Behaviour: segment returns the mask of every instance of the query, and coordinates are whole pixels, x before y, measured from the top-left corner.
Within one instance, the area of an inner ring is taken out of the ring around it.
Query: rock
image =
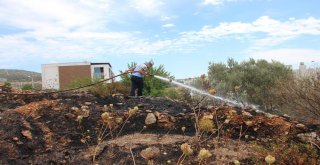
[[[14,137],[13,139],[14,141],[18,141],[19,140],[18,137]]]
[[[25,131],[21,131],[21,134],[27,138],[27,139],[32,140],[33,138],[31,132],[28,130],[23,130]]]
[[[281,116],[285,118],[287,119],[290,119],[290,116],[286,114],[285,114]]]
[[[250,117],[254,116],[250,113],[245,111],[242,111],[242,115],[245,116]]]
[[[304,125],[300,123],[295,125],[297,126],[295,127],[300,128],[305,128],[305,125]]]
[[[138,108],[143,108],[144,106],[144,104],[138,104],[138,106],[137,104]]]
[[[161,113],[160,113],[157,111],[154,112],[154,113],[157,118],[160,118]]]
[[[229,114],[237,114],[237,111],[235,110],[229,110]]]
[[[148,113],[147,118],[146,116],[145,123],[146,125],[150,125],[156,123],[157,121],[156,116],[152,113]]]
[[[66,115],[65,113],[65,117],[69,119],[72,119],[76,117],[77,116],[71,113],[67,113]]]
[[[267,116],[265,117],[272,118],[276,117],[276,115],[273,115],[269,113],[264,114]]]
[[[175,123],[176,119],[172,116],[171,116],[168,114],[161,114],[158,118],[158,126],[164,128],[170,129],[174,127],[175,125]]]
[[[29,122],[25,121],[24,120],[22,126],[26,129],[32,129],[32,128]]]
[[[150,110],[146,110],[147,113],[152,113],[152,111]]]
[[[90,102],[86,102],[83,104],[88,105],[86,106],[93,104]]]
[[[89,117],[90,111],[86,109],[83,109],[82,112],[83,117]]]
[[[89,107],[87,106],[82,106],[81,109],[89,109]]]
[[[302,141],[306,143],[308,143],[312,142],[316,144],[320,144],[320,136],[315,132],[312,132],[308,133],[298,134],[297,137]]]
[[[77,107],[72,107],[71,110],[72,113],[77,113],[79,110],[79,108]]]
[[[227,119],[223,122],[226,124],[229,124],[230,120],[231,119]]]

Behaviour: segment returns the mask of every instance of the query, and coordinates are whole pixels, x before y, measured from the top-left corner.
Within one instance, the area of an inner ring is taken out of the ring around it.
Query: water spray
[[[185,84],[175,81],[176,80],[166,78],[161,76],[155,75],[154,76],[154,77],[160,80],[168,82],[173,84],[190,90],[199,94],[207,96],[214,99],[226,102],[235,106],[243,107],[243,104],[241,104],[236,101],[221,97],[212,95],[209,93],[195,88],[191,86],[189,86]],[[251,105],[251,107],[257,110],[259,110],[253,105]]]

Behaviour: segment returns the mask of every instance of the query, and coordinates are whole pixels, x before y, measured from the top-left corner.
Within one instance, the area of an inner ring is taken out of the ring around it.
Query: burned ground
[[[272,147],[271,144],[276,144],[283,139],[288,146],[292,144],[306,144],[315,148],[316,154],[311,162],[319,163],[319,151],[316,147],[320,145],[319,132],[319,126],[308,123],[300,123],[289,118],[258,112],[253,109],[236,108],[224,105],[217,106],[191,105],[187,103],[163,98],[150,97],[132,98],[119,94],[102,98],[83,92],[75,92],[62,94],[42,95],[0,95],[0,164],[133,164],[133,160],[137,164],[146,164],[146,160],[141,157],[140,152],[145,149],[152,146],[160,148],[160,155],[154,158],[155,164],[176,164],[182,153],[180,148],[181,144],[186,143],[190,144],[194,152],[184,160],[184,164],[199,164],[198,153],[201,148],[206,148],[214,155],[202,164],[227,164],[237,159],[244,164],[250,164],[263,163],[264,159],[263,151],[259,152],[259,147]],[[213,130],[209,132],[200,132],[199,136],[195,136],[195,113],[199,115],[199,118],[206,117],[211,119],[215,125]],[[110,116],[107,125],[100,115],[105,113]],[[138,112],[132,113],[133,107],[137,107]],[[283,164],[280,160],[277,164]]]

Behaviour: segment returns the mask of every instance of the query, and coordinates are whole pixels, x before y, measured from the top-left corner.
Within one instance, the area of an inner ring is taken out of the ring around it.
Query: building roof
[[[110,65],[108,66],[112,67],[110,63],[91,63],[91,65]]]
[[[84,65],[110,65],[108,66],[112,67],[110,63],[99,63],[83,62],[71,62],[67,63],[54,63],[46,64],[42,64],[42,66],[53,66],[51,67],[60,66],[69,66]]]

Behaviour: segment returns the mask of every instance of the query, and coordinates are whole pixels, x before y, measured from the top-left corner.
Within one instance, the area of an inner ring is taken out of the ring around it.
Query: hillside
[[[265,164],[265,157],[269,154],[275,157],[276,164],[320,164],[319,153],[319,126],[293,121],[288,117],[272,115],[249,109],[240,108],[223,105],[203,105],[199,103],[194,104],[157,97],[151,97],[133,98],[120,94],[104,97],[97,97],[84,92],[45,95],[0,95],[0,164],[117,164],[121,165],[132,164],[142,165],[151,164],[232,164],[237,160],[242,164]],[[199,158],[198,154],[204,147],[208,151]],[[199,135],[196,133],[195,124],[198,118]],[[183,151],[187,154],[183,156]]]
[[[30,82],[31,80],[31,78],[27,76],[33,76],[33,80],[36,81],[41,81],[41,73],[34,72],[22,70],[10,69],[0,69],[0,78],[5,78],[9,81],[18,82]]]

